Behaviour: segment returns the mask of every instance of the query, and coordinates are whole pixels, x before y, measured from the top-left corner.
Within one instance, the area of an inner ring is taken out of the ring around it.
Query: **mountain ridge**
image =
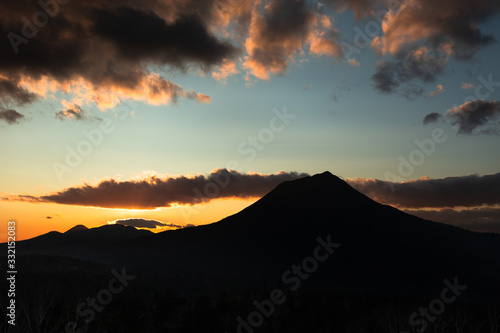
[[[294,264],[303,260],[315,248],[318,237],[329,237],[341,246],[311,279],[311,288],[369,292],[409,294],[417,292],[431,295],[442,283],[442,279],[457,276],[470,285],[475,285],[473,297],[500,296],[500,289],[496,282],[500,277],[500,239],[448,225],[424,220],[387,205],[381,205],[355,190],[344,181],[328,172],[320,174],[282,183],[253,204],[237,213],[212,224],[154,234],[129,231],[129,236],[110,243],[104,241],[83,245],[81,241],[53,248],[43,254],[63,255],[91,261],[117,264],[163,275],[194,274],[224,278],[258,280],[270,283],[280,279],[282,273]],[[69,234],[96,234],[111,228],[93,229],[78,231]],[[25,245],[20,242],[19,249]],[[38,252],[32,247],[33,254]]]

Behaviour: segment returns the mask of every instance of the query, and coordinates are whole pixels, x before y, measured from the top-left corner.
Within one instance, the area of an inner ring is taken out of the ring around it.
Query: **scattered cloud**
[[[437,76],[443,73],[445,66],[450,58],[461,60],[470,60],[480,48],[491,44],[496,40],[490,35],[484,34],[478,26],[500,11],[500,3],[493,1],[471,1],[457,2],[453,0],[445,0],[437,2],[433,0],[404,1],[397,8],[393,8],[386,13],[382,25],[383,33],[372,40],[371,46],[380,56],[391,55],[396,59],[392,62],[396,70],[388,75],[387,71],[378,72],[373,78],[376,83],[376,87],[383,93],[391,93],[398,84],[404,84],[414,79],[424,83],[435,82]],[[385,74],[384,81],[390,85],[377,84]],[[380,69],[386,69],[386,65]]]
[[[235,61],[225,59],[222,64],[223,65],[219,66],[218,71],[216,71],[212,72],[212,76],[215,80],[220,81],[225,83],[227,78],[228,77],[239,73],[239,70],[237,69]]]
[[[450,121],[452,125],[458,126],[458,133],[466,135],[477,134],[499,134],[500,105],[499,101],[472,100],[460,106],[452,108],[446,111],[445,115],[446,119]]]
[[[464,82],[461,85],[461,89],[463,90],[474,89],[475,87],[476,86],[472,83],[468,83]]]
[[[313,87],[314,86],[310,84],[306,86],[301,90],[305,92],[306,91],[308,91],[312,89]]]
[[[347,62],[350,66],[355,67],[360,67],[360,63],[354,58],[352,58],[347,61]]]
[[[0,120],[2,120],[8,123],[9,125],[21,123],[20,122],[25,119],[25,116],[21,114],[15,110],[11,109],[4,109],[0,108]]]
[[[458,59],[470,59],[479,48],[494,42],[493,36],[482,33],[478,25],[499,12],[500,4],[495,1],[473,1],[457,2],[453,0],[445,0],[437,2],[433,0],[406,1],[396,10],[391,10],[385,15],[382,27],[383,35],[374,39],[372,45],[375,49],[383,54],[397,55],[405,52],[408,47],[424,43],[436,46],[444,52]]]
[[[445,90],[443,85],[440,84],[436,86],[436,90],[432,91],[429,96],[431,98],[433,98],[440,94],[444,92],[444,90]]]
[[[36,196],[30,195],[18,195],[3,197],[2,200],[7,201],[47,202],[71,205],[109,208],[152,209],[160,207],[169,207],[174,204],[191,205],[208,202],[213,199],[224,198],[243,198],[260,197],[266,194],[282,182],[308,176],[308,174],[293,172],[282,172],[267,175],[254,173],[250,174],[243,174],[233,170],[217,169],[207,176],[201,175],[189,177],[182,176],[169,178],[160,178],[156,176],[151,176],[143,180],[127,181],[105,180],[96,185],[85,184],[78,187],[71,187],[49,195]]]
[[[47,96],[43,93],[58,91],[78,95],[83,101],[83,105],[94,104],[101,110],[115,106],[123,99],[135,99],[154,104],[167,104],[181,98],[191,98],[203,102],[209,101],[207,96],[189,91],[153,72],[154,68],[165,66],[183,71],[198,67],[206,72],[210,67],[220,65],[224,59],[231,59],[241,51],[227,39],[217,36],[209,25],[214,15],[213,2],[186,1],[176,2],[154,2],[132,1],[128,2],[102,1],[72,2],[59,6],[57,14],[49,18],[50,22],[27,38],[23,34],[23,17],[31,17],[40,10],[35,1],[21,0],[15,6],[10,3],[0,4],[0,34],[7,37],[0,42],[0,103],[22,105]]]
[[[77,120],[81,120],[85,119],[84,112],[81,108],[80,106],[75,104],[73,107],[65,110],[60,111],[55,114],[56,118],[60,119],[61,120],[72,119]]]
[[[24,88],[15,78],[11,79],[0,75],[0,105],[8,106],[9,105],[22,105],[32,103],[38,99],[38,95]],[[1,54],[0,59],[1,61]]]
[[[426,125],[428,124],[437,122],[441,120],[442,119],[442,115],[438,113],[433,112],[426,115],[423,120],[423,124]]]
[[[317,3],[304,0],[291,1],[283,0],[270,0],[262,10],[257,7],[252,10],[252,17],[248,32],[248,37],[243,44],[248,55],[244,59],[243,66],[248,73],[259,79],[268,80],[271,75],[283,75],[287,70],[289,64],[294,62],[297,55],[302,55],[309,46],[309,54],[317,56],[327,56],[341,59],[343,53],[337,41],[339,35],[337,30],[327,16],[317,10]]]
[[[113,108],[125,99],[132,99],[155,105],[165,105],[183,99],[192,99],[200,103],[210,103],[209,96],[182,87],[166,78],[164,68],[175,71],[210,73],[215,80],[223,82],[230,76],[241,73],[252,83],[252,78],[267,80],[273,75],[282,75],[298,59],[310,56],[327,56],[339,62],[344,56],[340,44],[343,35],[333,18],[332,11],[352,10],[358,19],[375,11],[382,21],[382,33],[371,41],[371,46],[381,57],[392,56],[393,60],[377,67],[373,80],[377,89],[384,93],[397,93],[412,98],[423,95],[422,89],[412,81],[433,82],[442,73],[449,59],[468,60],[481,48],[494,42],[494,38],[481,30],[481,24],[500,11],[500,3],[493,1],[414,0],[402,2],[358,0],[270,0],[266,2],[233,0],[203,1],[192,0],[172,1],[101,1],[71,2],[59,6],[56,14],[47,19],[51,21],[28,37],[23,35],[23,17],[31,18],[41,8],[32,0],[19,0],[14,6],[11,2],[0,4],[0,34],[7,37],[0,42],[0,104],[9,108],[34,102],[56,92],[70,94],[80,99],[79,105],[84,108],[91,104],[102,110]],[[346,62],[352,66],[358,67],[360,62],[353,58]]]
[[[388,204],[401,208],[409,208],[413,209],[422,208],[442,208],[475,207],[486,205],[491,206],[500,204],[500,173],[482,176],[474,175],[458,177],[450,177],[439,179],[432,179],[426,178],[399,183],[379,180],[375,179],[365,179],[357,178],[348,180],[349,184],[360,192],[381,203]]]
[[[417,80],[426,83],[436,82],[437,76],[443,72],[447,59],[446,55],[438,52],[430,50],[424,46],[417,46],[406,52],[397,56],[395,61],[389,61],[383,60],[379,62],[376,68],[376,73],[371,77],[375,84],[375,88],[381,92],[386,94],[397,93],[410,99],[424,95],[425,90],[414,83]]]

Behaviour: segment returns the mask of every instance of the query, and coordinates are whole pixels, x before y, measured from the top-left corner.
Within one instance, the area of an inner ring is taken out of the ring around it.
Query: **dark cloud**
[[[0,120],[2,120],[12,125],[12,124],[16,124],[18,123],[26,117],[15,110],[11,109],[1,109],[0,107]]]
[[[428,124],[437,122],[441,120],[442,119],[442,115],[438,113],[433,112],[426,115],[423,120],[423,124],[426,125]]]
[[[242,174],[236,171],[228,171],[224,169],[219,169],[206,176],[201,175],[190,178],[182,176],[175,178],[165,178],[151,177],[141,181],[126,181],[120,182],[113,180],[105,180],[94,186],[86,184],[79,187],[72,187],[50,195],[38,196],[21,195],[4,197],[3,200],[12,201],[45,202],[73,205],[112,208],[123,208],[152,209],[160,207],[168,207],[174,204],[192,205],[209,201],[213,199],[237,197],[239,198],[260,197],[266,194],[282,182],[308,176],[304,173],[288,172],[266,175],[258,174]]]
[[[0,4],[0,35],[8,37],[0,40],[0,102],[14,102],[18,104],[33,102],[35,97],[33,90],[43,91],[43,79],[47,79],[52,86],[67,92],[71,90],[68,85],[83,85],[88,91],[87,101],[92,102],[103,108],[108,108],[117,104],[120,98],[153,99],[152,104],[165,103],[178,97],[199,99],[206,102],[208,96],[194,94],[152,72],[151,68],[155,66],[167,66],[184,69],[188,66],[200,66],[204,70],[238,54],[238,49],[229,42],[216,36],[208,25],[211,1],[152,2],[132,1],[71,1],[64,5],[51,6],[48,10],[52,15],[45,14],[35,0],[21,0]]]
[[[467,207],[476,207],[486,205],[492,206],[500,204],[500,173],[482,176],[473,175],[458,177],[450,177],[439,179],[421,179],[399,183],[372,179],[354,179],[348,180],[349,184],[362,193],[383,204],[389,204],[401,208],[409,208],[413,209],[422,208],[444,208]]]
[[[490,207],[486,208],[477,208],[462,210],[447,209],[435,210],[405,210],[407,213],[429,220],[453,225],[479,232],[491,232],[500,233],[500,208],[493,208]]]
[[[458,126],[458,133],[466,135],[477,134],[499,134],[500,102],[498,101],[472,100],[458,107],[452,108],[446,111],[445,116],[452,124]]]
[[[281,75],[285,73],[290,63],[293,63],[296,55],[304,53],[309,45],[309,55],[320,56],[325,55],[337,59],[342,58],[342,49],[338,43],[339,33],[333,25],[332,20],[318,9],[318,3],[305,0],[290,1],[286,0],[272,0],[267,3],[262,12],[258,9],[253,11],[253,16],[248,31],[249,35],[245,42],[245,47],[248,54],[243,64],[250,74],[260,79],[270,79],[270,74]]]
[[[157,63],[171,65],[183,68],[189,63],[196,63],[208,67],[219,63],[222,59],[234,56],[236,52],[235,46],[226,41],[219,41],[214,35],[210,34],[206,25],[197,15],[177,17],[174,22],[168,23],[156,14],[123,6],[111,10],[107,9],[96,9],[92,31],[98,36],[103,37],[115,45],[120,55],[129,60],[134,61],[153,60]]]
[[[375,84],[375,88],[381,92],[386,93],[392,93],[395,89],[399,87],[400,83],[396,81],[395,74],[395,68],[393,62],[382,61],[377,64],[377,72],[372,76],[372,80],[373,80]]]
[[[15,80],[4,78],[0,74],[0,104],[3,104],[4,106],[11,105],[22,105],[34,102],[38,97],[37,95],[29,91],[24,88]]]
[[[372,77],[376,89],[383,93],[397,93],[405,97],[410,99],[421,96],[425,93],[424,89],[413,82],[419,81],[426,83],[435,82],[437,78],[444,70],[446,63],[446,56],[442,54],[437,56],[437,52],[430,52],[426,47],[419,47],[406,52],[402,52],[397,56],[395,61],[382,61],[377,65],[376,72]]]
[[[188,227],[183,225],[178,225],[170,223],[164,223],[160,221],[147,219],[137,218],[130,218],[128,219],[121,219],[117,220],[108,223],[113,224],[118,224],[127,226],[131,226],[137,228],[146,228],[150,229],[163,228],[168,228],[166,227],[178,229]]]
[[[481,32],[478,25],[487,20],[500,11],[500,3],[494,0],[474,1],[463,1],[445,0],[441,1],[427,0],[418,0],[402,4],[397,10],[390,11],[385,15],[383,27],[383,34],[374,38],[371,45],[381,55],[391,54],[395,59],[393,63],[395,70],[389,76],[386,71],[378,70],[373,79],[376,83],[376,88],[385,93],[394,92],[390,85],[379,84],[378,82],[393,82],[394,86],[416,80],[424,83],[435,82],[437,76],[442,74],[449,59],[470,60],[479,49],[494,42],[494,38]]]

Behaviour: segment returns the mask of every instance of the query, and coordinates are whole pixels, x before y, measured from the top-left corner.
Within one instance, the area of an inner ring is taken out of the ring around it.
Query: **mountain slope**
[[[427,221],[404,213],[392,207],[379,204],[358,192],[336,176],[326,173],[283,183],[257,202],[236,214],[209,225],[132,238],[113,243],[101,242],[88,246],[61,246],[54,252],[83,259],[124,265],[148,272],[171,275],[194,274],[212,277],[257,280],[270,285],[282,283],[282,275],[295,264],[301,264],[305,258],[311,256],[318,245],[317,237],[341,244],[328,260],[318,264],[318,269],[308,277],[307,287],[312,288],[383,293],[434,295],[443,288],[443,280],[457,278],[468,286],[468,298],[500,297],[500,289],[497,282],[500,278],[500,238],[496,235],[480,234],[447,225]],[[25,246],[36,252],[29,240]]]

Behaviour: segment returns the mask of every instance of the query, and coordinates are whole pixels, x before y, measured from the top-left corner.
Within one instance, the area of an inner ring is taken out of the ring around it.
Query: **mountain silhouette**
[[[80,224],[81,225],[77,225],[73,227],[65,232],[66,234],[71,232],[84,230],[88,230],[89,229],[85,226]]]
[[[279,284],[285,271],[312,255],[318,244],[318,238],[340,244],[333,254],[308,276],[305,287],[313,289],[405,295],[436,295],[443,287],[443,279],[453,280],[456,276],[460,282],[468,286],[468,297],[482,299],[500,297],[500,235],[476,233],[452,226],[424,220],[400,211],[393,207],[380,204],[365,196],[331,173],[324,173],[283,183],[249,207],[216,223],[155,234],[117,225],[84,230],[77,230],[67,234],[51,233],[33,239],[20,242],[18,247],[20,252],[68,256],[94,262],[120,264],[139,270],[165,275],[195,274],[213,278],[254,281],[268,285]]]

